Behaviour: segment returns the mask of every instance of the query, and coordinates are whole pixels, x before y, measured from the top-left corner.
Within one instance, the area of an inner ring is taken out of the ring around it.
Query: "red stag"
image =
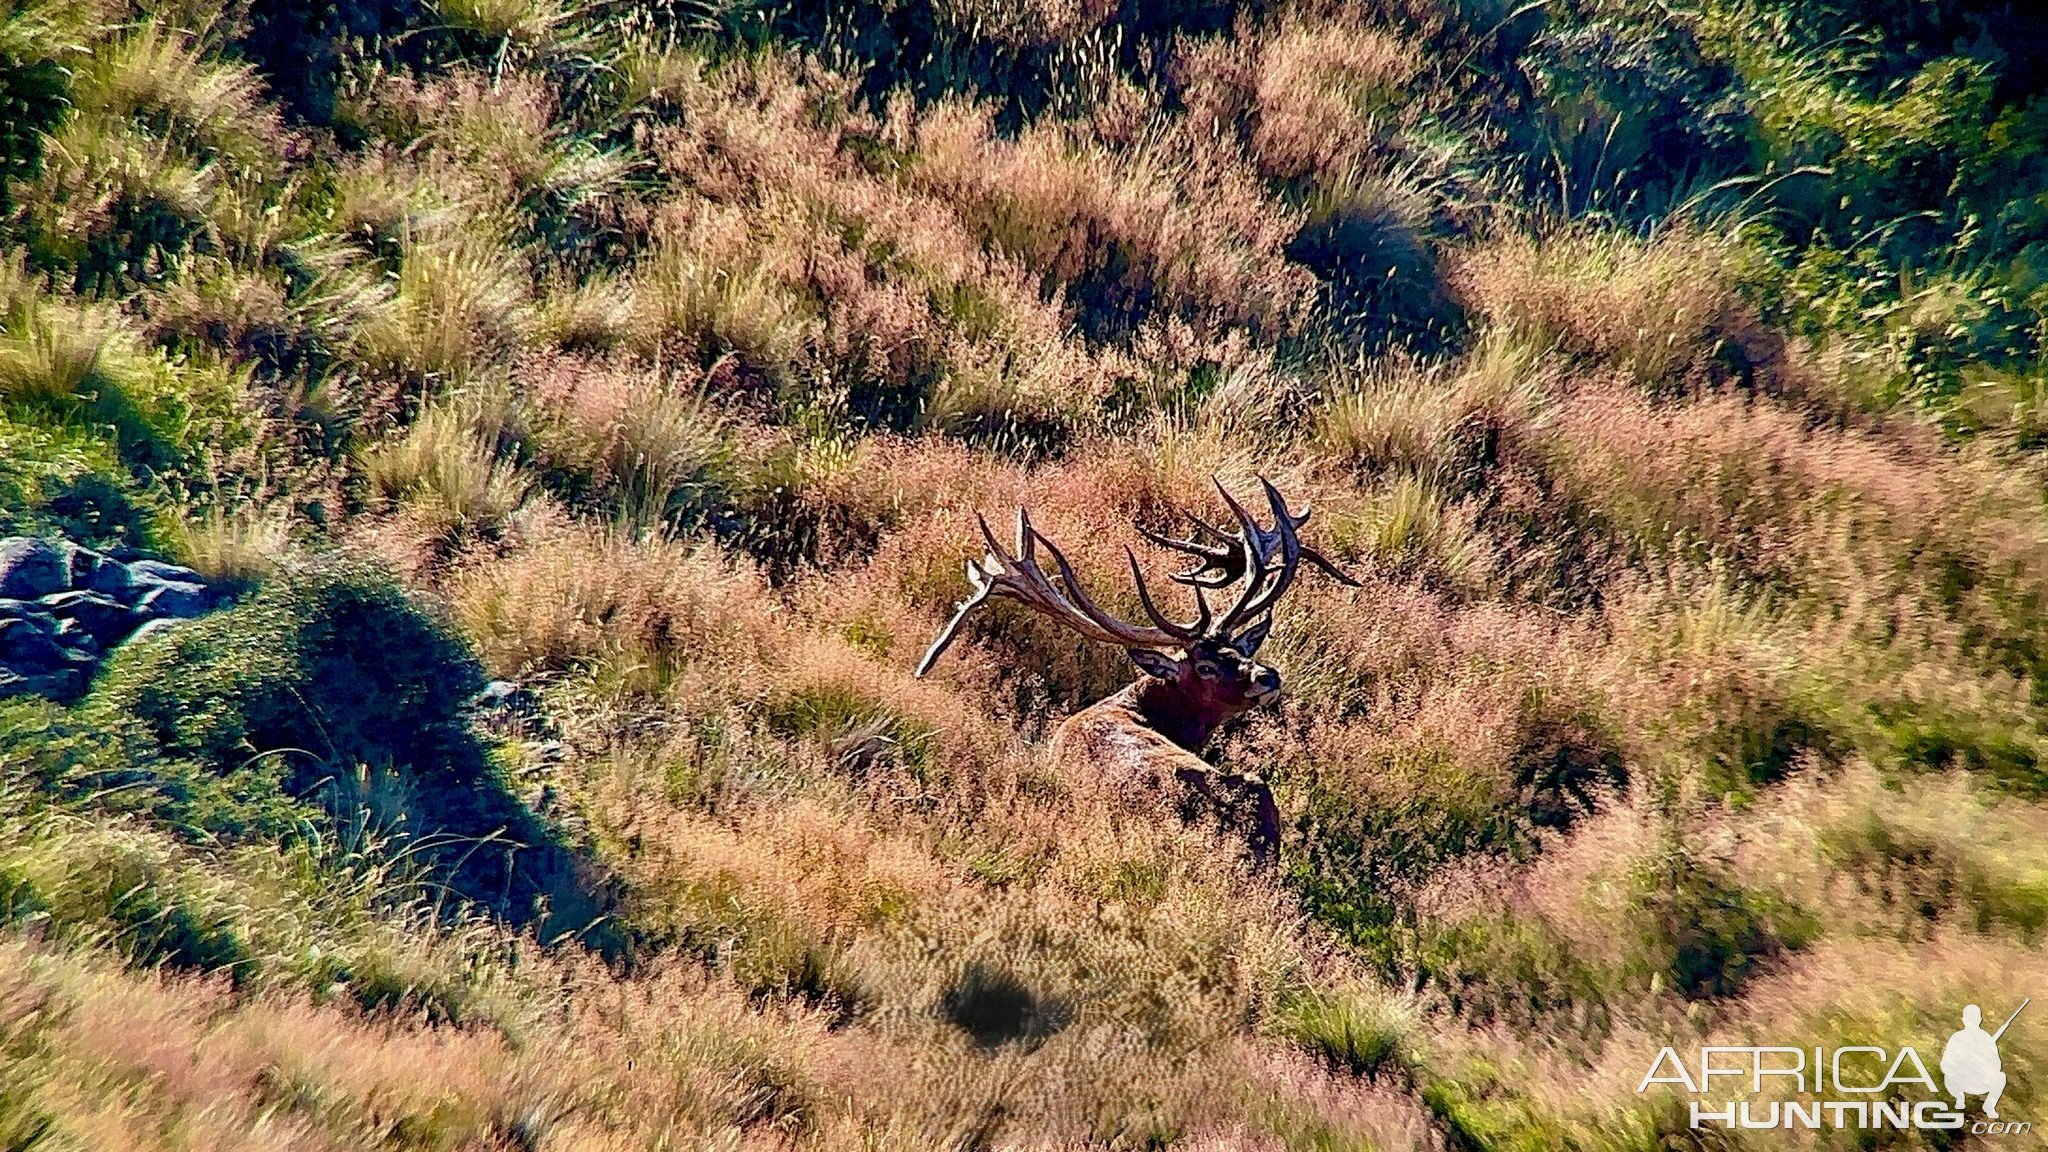
[[[923,676],[953,642],[965,617],[998,596],[1018,601],[1087,638],[1124,647],[1143,674],[1134,683],[1065,720],[1052,741],[1055,758],[1081,758],[1137,784],[1178,792],[1185,813],[1207,804],[1229,825],[1246,830],[1255,858],[1268,859],[1279,847],[1279,818],[1269,786],[1256,775],[1220,771],[1198,755],[1217,727],[1241,713],[1276,701],[1281,691],[1280,674],[1254,659],[1270,628],[1274,606],[1291,586],[1304,559],[1348,586],[1358,582],[1300,541],[1298,533],[1310,512],[1291,513],[1279,491],[1262,477],[1260,481],[1274,520],[1264,529],[1218,480],[1217,487],[1239,526],[1233,534],[1191,515],[1196,531],[1189,539],[1177,540],[1138,529],[1149,540],[1197,559],[1197,565],[1170,578],[1194,591],[1198,616],[1187,624],[1167,618],[1151,595],[1134,550],[1125,547],[1138,598],[1152,625],[1135,625],[1115,618],[1090,599],[1061,550],[1030,524],[1028,513],[1019,506],[1015,552],[1004,550],[984,518],[977,517],[988,551],[966,569],[973,590],[923,657],[916,672]],[[1213,611],[1207,593],[1240,584],[1234,604],[1220,615]],[[1040,547],[1054,561],[1058,584],[1039,567]]]

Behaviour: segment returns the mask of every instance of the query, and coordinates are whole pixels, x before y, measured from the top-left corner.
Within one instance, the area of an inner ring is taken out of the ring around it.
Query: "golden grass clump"
[[[986,115],[964,106],[948,106],[928,113],[917,125],[918,184],[957,203],[970,225],[986,242],[1054,282],[1068,283],[1071,305],[1144,314],[1155,308],[1209,328],[1241,325],[1272,337],[1296,328],[1310,287],[1305,276],[1276,257],[1293,231],[1293,220],[1259,195],[1246,174],[1213,157],[1198,163],[1163,143],[1131,156],[1119,156],[1070,137],[1058,126],[1035,127],[1012,142],[994,139]]]
[[[76,77],[78,111],[83,118],[103,124],[130,118],[150,119],[167,128],[170,139],[250,165],[263,165],[281,128],[276,110],[263,100],[263,89],[254,68],[208,59],[202,40],[154,19],[145,21],[120,40],[90,55]]]
[[[247,505],[230,510],[218,506],[208,509],[204,515],[186,517],[178,522],[175,549],[182,562],[208,579],[235,588],[252,588],[276,571],[292,550],[294,521],[288,508]]]
[[[1415,47],[1387,31],[1335,23],[1316,27],[1293,26],[1263,42],[1256,72],[1256,122],[1251,133],[1251,150],[1263,174],[1281,179],[1316,178],[1357,168],[1385,133],[1423,63]]]
[[[559,27],[568,22],[574,14],[573,6],[558,0],[440,0],[438,7],[440,13],[450,26],[470,32],[489,40],[515,43],[525,47],[548,42]]]
[[[1512,233],[1459,252],[1448,274],[1473,311],[1539,346],[1553,346],[1570,355],[1619,371],[1652,390],[1684,389],[1756,363],[1765,353],[1752,345],[1758,327],[1740,291],[1744,269],[1740,248],[1730,239],[1682,227],[1667,228],[1646,239],[1574,226],[1540,237]]]
[[[737,432],[731,419],[714,408],[701,381],[686,373],[663,374],[640,367],[589,362],[573,358],[526,360],[517,372],[529,389],[528,423],[539,466],[575,480],[583,504],[607,508],[619,527],[628,534],[691,526],[729,487]]]
[[[449,384],[463,384],[479,367],[520,347],[527,340],[532,280],[526,264],[496,236],[466,227],[446,237],[404,237],[393,296],[387,308],[371,318],[355,335],[358,350],[365,363],[402,379]]]
[[[1486,438],[1518,435],[1547,405],[1548,394],[1556,389],[1555,372],[1528,346],[1498,332],[1489,334],[1474,353],[1454,365],[1418,365],[1397,361],[1338,381],[1338,390],[1321,413],[1320,441],[1328,454],[1373,471],[1398,470],[1420,476],[1452,479],[1481,461],[1471,459]]]
[[[756,646],[773,642],[777,629],[757,576],[710,551],[677,543],[629,541],[599,530],[575,529],[544,537],[504,557],[460,570],[449,581],[451,608],[489,667],[507,674],[558,671],[607,660],[629,665],[745,657]]]
[[[496,436],[477,426],[472,417],[451,403],[423,413],[398,439],[365,451],[360,459],[363,474],[376,494],[419,515],[430,530],[445,538],[466,531],[489,535],[502,531],[531,493],[531,483],[514,460],[501,453]]]

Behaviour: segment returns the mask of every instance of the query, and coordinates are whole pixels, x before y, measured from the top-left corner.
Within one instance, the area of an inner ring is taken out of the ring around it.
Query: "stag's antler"
[[[922,677],[955,639],[961,622],[974,610],[997,596],[1019,601],[1055,619],[1088,638],[1129,648],[1172,648],[1237,634],[1240,627],[1269,612],[1294,579],[1300,561],[1306,559],[1346,585],[1356,586],[1358,582],[1298,539],[1298,528],[1308,520],[1309,509],[1292,515],[1278,490],[1262,476],[1260,481],[1276,521],[1268,531],[1217,480],[1217,488],[1240,524],[1234,535],[1190,514],[1198,532],[1221,543],[1208,545],[1197,539],[1177,540],[1139,528],[1146,539],[1201,560],[1198,566],[1170,578],[1194,589],[1198,612],[1197,619],[1184,625],[1167,618],[1154,601],[1134,551],[1125,549],[1139,600],[1154,626],[1137,626],[1112,617],[1089,598],[1064,554],[1030,523],[1027,511],[1019,507],[1015,553],[1003,549],[984,517],[976,516],[987,548],[983,557],[966,565],[972,592],[922,658],[915,673]],[[1205,593],[1244,580],[1238,600],[1221,618],[1216,617]],[[1038,565],[1035,549],[1041,544],[1053,558],[1061,584],[1057,588]]]
[[[1299,540],[1298,529],[1309,520],[1311,509],[1306,507],[1297,515],[1290,513],[1280,492],[1264,476],[1258,478],[1274,517],[1274,529],[1263,530],[1249,513],[1218,480],[1217,489],[1241,526],[1232,550],[1238,554],[1236,561],[1248,574],[1238,602],[1216,623],[1217,633],[1226,635],[1270,610],[1295,579],[1300,561],[1305,559],[1344,585],[1358,587],[1359,582]]]
[[[1250,525],[1250,535],[1227,533],[1194,513],[1176,509],[1196,528],[1196,535],[1182,541],[1138,527],[1139,534],[1156,544],[1194,557],[1201,562],[1195,567],[1169,577],[1177,583],[1200,588],[1224,588],[1242,579],[1251,568],[1253,555],[1267,556],[1280,544],[1278,523],[1271,533]],[[1299,544],[1300,557],[1347,586],[1358,586],[1358,582],[1313,548]],[[1307,507],[1288,518],[1295,533],[1309,520],[1312,510]],[[1218,481],[1218,489],[1244,525],[1249,522],[1242,509]],[[1217,540],[1218,544],[1204,544],[1198,536]],[[1273,488],[1261,478],[1270,495]],[[1276,517],[1287,515],[1276,510]]]
[[[1195,525],[1197,536],[1205,535],[1220,542],[1220,546],[1203,543],[1195,537],[1184,540],[1174,539],[1138,526],[1137,531],[1148,540],[1163,547],[1190,555],[1201,561],[1196,567],[1170,576],[1173,581],[1192,587],[1213,589],[1226,587],[1244,576],[1246,562],[1243,551],[1235,539],[1193,513],[1176,510]]]
[[[1014,554],[1002,548],[984,517],[976,516],[987,550],[981,560],[968,562],[966,571],[974,593],[957,607],[955,615],[921,660],[915,674],[922,676],[951,644],[962,621],[977,607],[996,597],[1010,598],[1042,612],[1088,638],[1130,648],[1166,648],[1188,643],[1202,635],[1211,618],[1205,601],[1197,625],[1178,626],[1159,613],[1150,597],[1134,553],[1126,550],[1143,604],[1158,626],[1144,627],[1121,621],[1098,606],[1086,593],[1065,554],[1030,523],[1028,512],[1019,506],[1017,517],[1017,541]],[[1038,564],[1036,550],[1041,544],[1052,557],[1065,593],[1056,587]]]

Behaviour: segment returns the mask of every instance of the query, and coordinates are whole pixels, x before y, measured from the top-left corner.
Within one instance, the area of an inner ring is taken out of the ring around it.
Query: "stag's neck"
[[[1146,676],[1122,690],[1102,703],[1130,710],[1146,726],[1186,750],[1199,754],[1217,727],[1230,718],[1230,714],[1204,708],[1187,698],[1172,684]]]

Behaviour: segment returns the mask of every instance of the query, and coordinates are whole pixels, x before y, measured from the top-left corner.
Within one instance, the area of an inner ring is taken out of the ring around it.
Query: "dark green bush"
[[[38,698],[24,697],[0,703],[0,775],[34,784],[38,795],[54,805],[86,805],[101,811],[133,814],[155,820],[184,841],[228,845],[261,839],[283,841],[301,833],[319,811],[296,800],[282,785],[283,769],[277,758],[261,758],[224,773],[192,761],[165,756],[157,743],[136,731],[110,731],[72,710]]]
[[[292,750],[325,765],[401,765],[426,778],[462,775],[480,759],[460,707],[483,686],[483,673],[450,628],[422,612],[389,579],[366,568],[337,567],[294,573],[238,608],[172,628],[160,638],[122,651],[93,696],[95,705],[141,725],[174,756],[192,756],[225,770],[253,755]]]
[[[450,628],[421,611],[387,578],[369,568],[344,565],[296,572],[237,608],[180,626],[118,655],[94,695],[94,705],[142,726],[170,753],[229,768],[252,755],[290,751],[325,765],[396,764],[426,779],[465,775],[481,758],[462,716],[461,704],[483,686],[482,672]]]
[[[1429,237],[1389,207],[1355,195],[1325,194],[1311,199],[1307,221],[1286,249],[1289,258],[1312,269],[1323,281],[1327,304],[1340,331],[1373,347],[1393,343],[1434,351],[1454,344],[1465,331],[1465,317],[1442,281]]]
[[[0,535],[57,535],[98,548],[125,545],[148,547],[154,542],[154,509],[129,476],[113,446],[88,433],[65,428],[17,424],[0,415]]]
[[[15,181],[32,179],[40,170],[47,133],[57,125],[68,105],[69,87],[68,73],[57,60],[48,58],[23,61],[0,56],[0,211],[10,210],[14,204],[10,188]]]
[[[219,778],[257,770],[274,771],[285,794],[326,804],[350,821],[366,810],[447,870],[454,891],[520,920],[551,910],[564,917],[560,930],[581,930],[595,917],[573,862],[545,824],[515,798],[470,725],[464,705],[484,683],[477,661],[446,624],[421,609],[381,571],[362,564],[329,561],[289,573],[243,604],[122,648],[82,708],[94,722],[154,748],[159,757],[193,762]]]
[[[1032,1049],[1070,1022],[1073,1008],[1058,998],[1044,996],[1013,973],[988,964],[972,962],[946,991],[939,1006],[945,1019],[968,1034],[981,1049],[988,1050],[1013,1042]]]
[[[434,38],[423,33],[437,23],[431,5],[415,0],[316,0],[310,4],[288,0],[258,0],[250,6],[248,30],[240,46],[262,72],[274,95],[294,116],[320,124],[333,120],[343,87],[368,63],[415,64],[421,62]]]
[[[1518,63],[1532,90],[1528,118],[1511,121],[1508,128],[1526,166],[1516,176],[1523,186],[1569,214],[1603,210],[1642,220],[1668,214],[1690,194],[1750,168],[1755,149],[1740,80],[1728,63],[1704,53],[1685,23],[1652,10],[1618,10],[1617,6],[1591,3],[1554,7],[1551,22],[1535,37]]]
[[[1803,946],[1815,932],[1811,917],[1783,902],[1743,889],[1716,864],[1703,859],[1677,840],[1669,840],[1658,852],[1631,871],[1629,880],[1634,892],[1631,900],[1639,960],[1656,980],[1693,999],[1731,996],[1771,958]]]
[[[1507,915],[1498,918],[1479,916],[1403,929],[1397,935],[1419,980],[1437,988],[1455,1012],[1477,1021],[1496,1021],[1521,1030],[1563,1028],[1567,1020],[1581,1034],[1598,1035],[1608,1027],[1612,973],[1581,958],[1581,950],[1544,920]]]

